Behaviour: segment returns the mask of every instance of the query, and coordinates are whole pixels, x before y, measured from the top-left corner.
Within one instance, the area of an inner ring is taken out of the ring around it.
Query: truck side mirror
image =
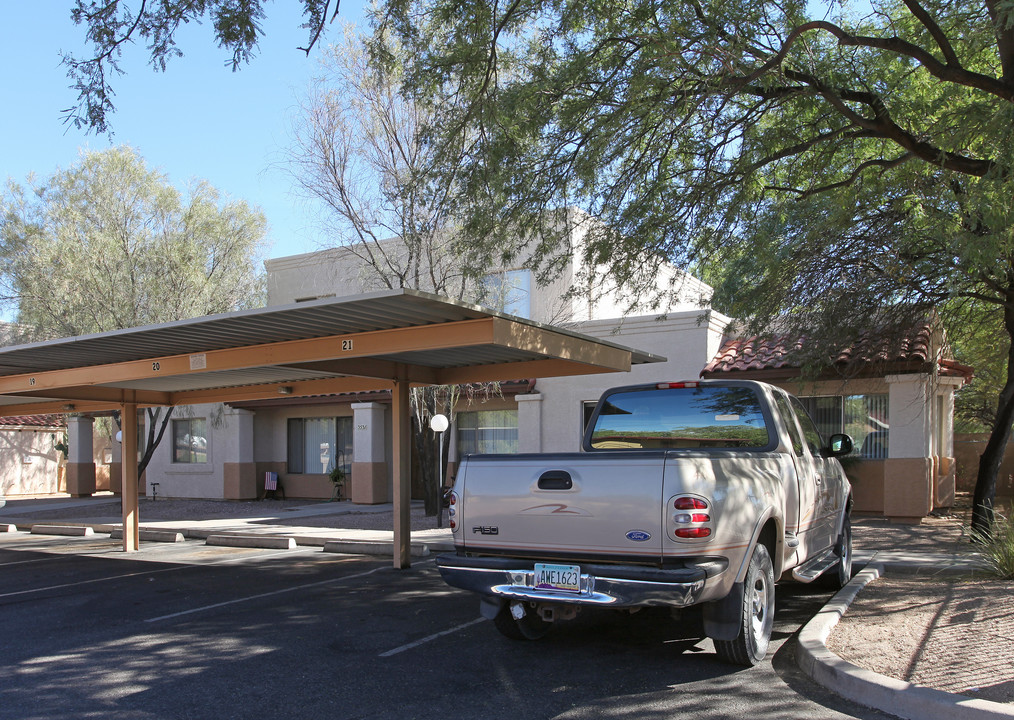
[[[842,433],[837,433],[830,436],[829,447],[830,455],[836,457],[850,454],[854,448],[854,444],[852,439],[849,435]]]

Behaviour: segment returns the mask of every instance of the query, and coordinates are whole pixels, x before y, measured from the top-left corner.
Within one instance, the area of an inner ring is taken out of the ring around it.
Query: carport
[[[410,565],[410,387],[628,371],[632,365],[664,359],[595,338],[418,291],[402,289],[337,299],[327,299],[233,313],[0,349],[0,416],[120,410],[122,418],[133,418],[139,408],[357,392],[388,389],[392,397],[395,568],[404,568]],[[123,549],[128,552],[138,550],[138,482],[136,462],[137,438],[133,432],[122,432],[122,495]]]

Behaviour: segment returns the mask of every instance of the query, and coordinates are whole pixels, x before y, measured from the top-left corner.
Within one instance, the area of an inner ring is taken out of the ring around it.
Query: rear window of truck
[[[770,446],[772,436],[762,410],[761,402],[753,389],[745,387],[698,386],[684,388],[640,389],[616,392],[605,397],[598,409],[590,438],[591,447],[597,449],[760,448]]]

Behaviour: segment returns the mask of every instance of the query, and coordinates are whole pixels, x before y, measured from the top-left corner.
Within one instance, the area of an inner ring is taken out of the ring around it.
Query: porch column
[[[934,495],[933,476],[931,408],[932,404],[928,377],[924,374],[888,375],[889,395],[889,420],[890,424],[888,456],[885,465],[884,513],[890,519],[905,522],[918,522],[932,511]]]
[[[351,472],[351,486],[348,491],[354,504],[376,504],[388,502],[388,483],[387,464],[385,454],[385,418],[386,406],[378,402],[352,403],[353,417],[353,452]]]
[[[121,433],[122,463],[122,492],[121,497],[123,536],[123,548],[126,553],[139,550],[139,529],[138,506],[139,500],[137,454],[138,449],[136,423],[124,420]],[[133,403],[124,403],[121,407],[121,418],[130,420],[137,417],[137,405]]]
[[[96,490],[96,485],[93,440],[93,429],[94,419],[90,417],[78,416],[69,416],[68,421],[68,459],[66,472],[67,492],[74,497],[80,497],[91,496]]]
[[[392,424],[394,507],[394,568],[405,569],[410,567],[411,517],[410,513],[411,497],[411,480],[410,476],[411,452],[410,383],[404,379],[399,379],[394,382],[392,390]]]
[[[249,500],[256,499],[258,495],[257,476],[253,450],[254,444],[254,432],[253,427],[254,415],[252,411],[226,406],[224,410],[225,427],[222,433],[223,481],[223,498],[234,500]]]

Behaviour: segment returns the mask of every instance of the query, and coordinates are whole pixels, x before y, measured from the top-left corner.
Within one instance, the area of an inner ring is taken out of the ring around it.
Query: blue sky
[[[256,59],[236,73],[224,65],[231,55],[216,46],[209,22],[186,27],[177,41],[185,56],[171,60],[165,73],[155,72],[147,64],[147,50],[139,44],[126,48],[121,65],[127,74],[114,80],[116,113],[111,116],[112,138],[90,134],[63,123],[61,110],[74,104],[76,96],[60,63],[61,50],[85,56],[84,29],[70,21],[70,0],[31,3],[6,0],[0,11],[0,62],[5,110],[0,116],[0,180],[11,178],[23,184],[31,171],[41,178],[76,162],[81,148],[98,149],[125,143],[137,148],[150,167],[158,168],[182,189],[190,179],[204,179],[230,197],[261,207],[270,224],[268,258],[313,251],[319,247],[312,208],[296,195],[282,161],[296,105],[316,67],[316,58],[295,49],[308,41],[297,2],[268,3],[263,36]],[[362,26],[362,0],[343,0],[341,16]],[[329,28],[331,39],[341,37],[338,21]]]

